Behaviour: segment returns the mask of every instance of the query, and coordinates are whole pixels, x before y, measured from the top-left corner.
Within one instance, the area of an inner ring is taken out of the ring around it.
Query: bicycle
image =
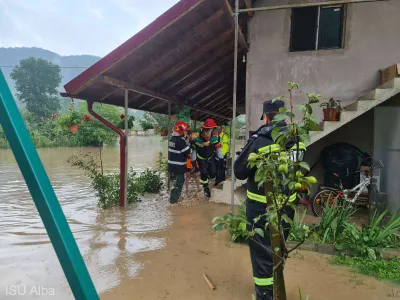
[[[311,204],[312,210],[315,216],[319,217],[323,214],[323,210],[327,202],[329,206],[332,206],[334,202],[338,201],[340,203],[348,202],[354,204],[357,200],[363,191],[370,186],[373,180],[371,175],[373,170],[379,169],[384,167],[381,161],[379,166],[375,166],[371,165],[368,170],[364,171],[365,178],[358,185],[351,189],[344,189],[343,185],[339,175],[335,173],[332,174],[339,179],[338,188],[330,187],[325,187],[314,196]],[[355,194],[353,198],[351,196],[354,192]],[[352,174],[359,173],[361,172],[359,171]],[[346,176],[352,175],[348,173]]]

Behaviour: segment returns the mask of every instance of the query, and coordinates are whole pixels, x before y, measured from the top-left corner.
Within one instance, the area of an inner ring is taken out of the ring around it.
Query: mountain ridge
[[[57,88],[61,92],[65,92],[63,85],[70,81],[89,67],[101,59],[100,57],[92,55],[73,55],[63,56],[49,50],[35,47],[12,47],[8,48],[0,47],[0,66],[14,96],[17,98],[16,93],[15,84],[10,75],[14,67],[18,65],[21,60],[31,57],[40,58],[51,61],[61,67],[61,74],[62,78],[61,85]]]

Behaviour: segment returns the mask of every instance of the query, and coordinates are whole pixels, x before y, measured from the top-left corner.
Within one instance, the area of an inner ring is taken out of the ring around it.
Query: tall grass
[[[341,203],[336,201],[331,205],[327,202],[325,205],[323,213],[320,220],[320,223],[316,226],[315,231],[318,235],[320,243],[336,243],[339,239],[341,235],[344,231],[346,227],[350,222],[351,217],[355,214],[356,208],[352,204],[347,202]]]

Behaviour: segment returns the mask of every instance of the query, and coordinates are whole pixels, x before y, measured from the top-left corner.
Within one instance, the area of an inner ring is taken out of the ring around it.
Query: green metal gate
[[[52,186],[45,170],[29,134],[9,88],[3,74],[0,69],[0,124],[3,128],[4,132],[28,187],[51,241],[72,291],[76,299],[99,299],[98,295],[72,233]]]

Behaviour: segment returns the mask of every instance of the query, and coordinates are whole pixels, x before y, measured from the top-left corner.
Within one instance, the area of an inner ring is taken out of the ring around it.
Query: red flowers
[[[122,121],[125,117],[125,115],[123,114],[122,115],[121,113],[120,118]]]
[[[82,118],[82,121],[89,122],[93,121],[93,120],[89,115],[85,114]]]
[[[59,114],[54,114],[56,113],[52,114],[51,119],[52,120],[53,120],[57,119],[58,115]]]

